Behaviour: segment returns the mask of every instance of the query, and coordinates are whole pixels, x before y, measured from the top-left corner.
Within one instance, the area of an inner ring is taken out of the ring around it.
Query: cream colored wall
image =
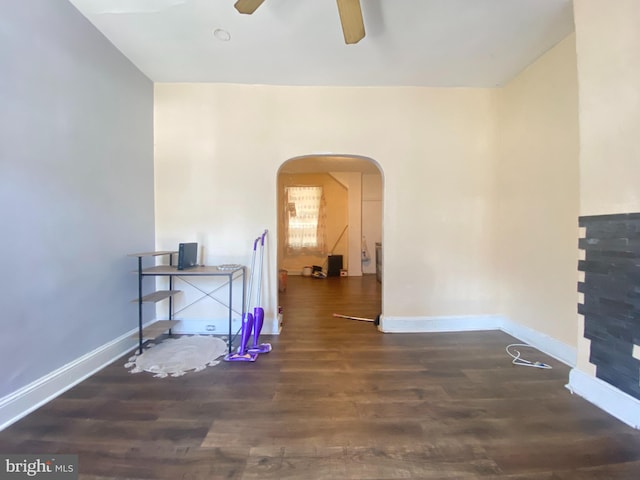
[[[335,246],[332,254],[343,255],[343,263],[348,260],[348,238],[345,234],[340,241],[341,232],[349,225],[349,205],[347,188],[328,173],[317,173],[315,174],[282,174],[278,175],[279,199],[287,186],[299,186],[306,185],[323,187],[326,205],[326,235],[327,251]],[[326,272],[327,255],[289,255],[285,250],[283,208],[278,208],[278,241],[279,269],[283,268],[293,275],[301,274],[304,266],[321,265]],[[283,205],[284,200],[280,200],[279,205]]]
[[[362,228],[362,173],[358,172],[332,172],[331,175],[338,181],[347,187],[348,199],[348,229],[345,235],[347,238],[347,254],[343,261],[343,268],[347,270],[349,276],[362,276],[361,254],[360,250],[361,246]]]
[[[577,246],[577,224],[579,195],[578,174],[578,120],[575,36],[571,35],[529,67],[498,92],[499,135],[496,191],[498,206],[496,221],[496,245],[500,270],[501,306],[510,320],[555,338],[575,348],[577,339],[576,290]]]
[[[382,243],[382,225],[383,203],[383,187],[382,176],[379,174],[364,174],[362,177],[362,232],[366,239],[366,243],[370,259],[366,262],[362,262],[362,269],[364,274],[376,274],[375,243]]]
[[[574,14],[576,29],[576,42],[579,92],[580,152],[580,215],[590,215],[640,212],[640,61],[640,3],[636,0],[617,0],[613,2],[604,2],[597,0],[574,0]],[[589,362],[589,341],[583,338],[583,326],[581,320],[579,329],[578,368],[594,376],[595,368]]]
[[[617,0],[613,2],[603,2],[599,0],[574,0],[577,44],[580,106],[581,154],[580,159],[581,215],[590,215],[636,212],[640,211],[640,28],[640,2],[636,0]]]
[[[276,182],[279,166],[288,159],[312,153],[358,154],[374,159],[382,168],[385,179],[384,243],[385,247],[385,285],[383,293],[383,313],[392,316],[421,316],[495,313],[497,292],[493,276],[492,241],[494,154],[494,91],[473,89],[294,87],[200,84],[155,84],[156,229],[158,248],[173,248],[187,237],[199,238],[206,245],[207,263],[238,262],[249,263],[249,242],[265,228],[276,232]],[[268,247],[266,314],[274,315],[277,299],[276,241],[270,240]]]

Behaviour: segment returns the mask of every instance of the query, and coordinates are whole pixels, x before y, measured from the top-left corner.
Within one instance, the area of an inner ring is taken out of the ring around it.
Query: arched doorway
[[[282,164],[277,175],[277,231],[277,266],[279,271],[286,271],[286,277],[316,275],[318,271],[323,275],[374,276],[382,283],[382,263],[375,260],[377,249],[379,261],[383,234],[383,173],[377,162],[367,157],[352,155],[311,154],[292,158]],[[316,208],[312,205],[301,204],[298,198],[310,198],[314,195],[322,195],[322,203],[315,223],[305,232],[296,229],[305,227],[295,223],[302,218],[308,220],[308,214],[300,215],[299,209]]]

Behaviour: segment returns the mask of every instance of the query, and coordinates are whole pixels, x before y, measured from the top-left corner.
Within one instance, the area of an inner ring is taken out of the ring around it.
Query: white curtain
[[[287,251],[291,253],[312,253],[325,254],[325,243],[326,217],[325,210],[325,201],[322,186],[287,186],[285,190],[284,200],[285,216],[285,239]]]

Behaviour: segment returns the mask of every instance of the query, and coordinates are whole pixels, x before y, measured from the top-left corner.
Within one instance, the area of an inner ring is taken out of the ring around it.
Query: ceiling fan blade
[[[246,14],[252,14],[265,0],[237,0],[234,6],[239,13]]]
[[[360,3],[360,0],[337,0],[337,4],[341,21],[344,37],[346,44],[354,44],[361,40],[365,35],[364,25]]]

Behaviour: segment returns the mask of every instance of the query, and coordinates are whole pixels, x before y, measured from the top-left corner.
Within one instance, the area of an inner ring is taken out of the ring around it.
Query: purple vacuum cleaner
[[[240,343],[236,352],[228,354],[224,357],[224,360],[230,362],[253,362],[258,358],[258,353],[254,352],[250,352],[247,348],[249,340],[255,324],[254,316],[248,311],[251,299],[252,290],[254,275],[255,260],[258,240],[260,242],[260,236],[254,241],[251,265],[251,273],[249,281],[248,292],[245,302],[247,311],[243,312]]]
[[[264,310],[261,306],[261,298],[262,284],[263,268],[264,246],[265,240],[268,230],[265,230],[261,237],[260,259],[258,276],[257,297],[256,306],[253,311],[254,323],[254,338],[253,345],[248,348],[248,352],[256,354],[269,353],[272,349],[271,343],[263,343],[259,344],[259,337],[263,326],[264,318]]]

